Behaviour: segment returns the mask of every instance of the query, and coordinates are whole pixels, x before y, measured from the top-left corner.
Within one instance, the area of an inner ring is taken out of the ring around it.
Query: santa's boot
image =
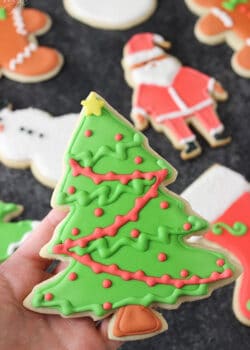
[[[140,305],[129,305],[119,309],[113,316],[110,321],[108,330],[109,338],[124,341],[147,338],[165,331],[168,327],[166,322],[162,315],[154,310]]]
[[[245,46],[239,51],[234,54],[232,58],[232,65],[235,71],[240,75],[247,78],[250,78],[250,39],[247,40],[247,45]]]
[[[214,140],[212,146],[214,147],[218,147],[224,145],[225,145],[231,142],[231,137],[226,134],[225,130],[221,130],[223,131],[219,131],[213,134],[213,138]]]
[[[201,153],[201,149],[200,146],[196,140],[192,141],[185,143],[185,146],[181,153],[181,158],[184,159],[184,160],[193,158],[197,156]]]

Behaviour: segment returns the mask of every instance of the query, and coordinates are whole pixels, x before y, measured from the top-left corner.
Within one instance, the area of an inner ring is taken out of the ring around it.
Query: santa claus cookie
[[[123,65],[127,82],[134,90],[131,117],[134,122],[137,129],[142,130],[146,128],[150,122],[157,131],[164,132],[176,149],[181,150],[181,158],[186,159],[196,157],[201,153],[201,149],[197,141],[195,135],[188,126],[189,123],[196,128],[209,143],[213,147],[217,147],[229,143],[231,139],[225,134],[223,125],[216,112],[216,105],[215,100],[225,100],[227,97],[227,93],[215,79],[189,67],[182,66],[179,60],[164,51],[170,47],[170,43],[165,41],[163,37],[157,34],[149,33],[141,33],[133,36],[126,44],[124,50]]]
[[[158,306],[168,309],[176,308],[181,302],[203,298],[209,295],[213,289],[230,282],[235,276],[235,269],[224,255],[214,249],[209,251],[205,245],[198,248],[187,243],[184,238],[194,234],[200,235],[207,227],[207,222],[193,212],[187,203],[164,187],[175,180],[176,173],[172,166],[150,148],[145,137],[115,111],[98,95],[91,93],[83,103],[83,111],[64,157],[65,163],[62,178],[55,191],[52,200],[53,207],[69,211],[65,219],[57,228],[51,240],[40,252],[43,257],[68,261],[67,267],[54,277],[36,286],[24,302],[27,308],[42,313],[60,314],[65,317],[77,317],[88,316],[97,320],[113,315],[109,324],[109,337],[113,339],[128,340],[146,338],[164,331],[167,327],[166,321],[154,308]]]
[[[198,39],[202,42],[211,45],[215,45],[225,41],[236,51],[232,58],[232,66],[236,73],[246,78],[250,78],[250,0],[185,0],[189,8],[195,13],[201,17],[195,27],[195,33]]]
[[[16,222],[11,223],[10,220],[15,218],[19,216],[23,211],[23,207],[12,203],[7,203],[0,201],[0,264],[4,261],[18,249],[18,248],[26,238],[33,230],[37,226],[37,222],[35,221],[28,220]]]
[[[2,106],[0,113],[0,161],[11,168],[24,169],[30,167],[35,177],[42,183],[50,187],[55,187],[60,175],[60,171],[62,162],[62,154],[66,146],[69,137],[74,127],[75,122],[77,118],[77,114],[71,114],[53,118],[47,113],[38,109],[30,108],[12,111],[8,106]]]
[[[250,242],[250,184],[238,173],[220,165],[216,165],[208,170],[189,187],[183,192],[182,196],[190,202],[195,210],[202,215],[213,224],[212,228],[204,237],[209,241],[225,249],[238,260],[241,266],[242,273],[236,283],[234,295],[233,307],[236,315],[239,320],[246,325],[250,326],[250,256],[249,252]],[[197,242],[197,238],[192,237],[191,242]]]
[[[4,75],[10,79],[20,82],[27,83],[33,83],[48,80],[58,73],[62,66],[63,60],[62,55],[57,51],[47,47],[39,46],[34,37],[43,34],[51,27],[51,21],[48,15],[36,9],[23,9],[22,5],[22,1],[16,0],[0,0],[0,41],[2,46],[0,56],[0,75]]]
[[[82,22],[94,27],[108,29],[127,29],[139,24],[149,18],[155,10],[157,5],[157,0],[101,0],[103,1],[95,0],[64,0],[64,4],[65,8],[70,15]]]

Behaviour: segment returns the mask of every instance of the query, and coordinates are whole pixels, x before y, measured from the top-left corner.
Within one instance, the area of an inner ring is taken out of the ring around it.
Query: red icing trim
[[[137,170],[135,171],[131,174],[117,174],[113,172],[111,172],[104,174],[98,174],[94,172],[91,168],[92,167],[81,167],[81,166],[76,160],[72,159],[70,159],[70,165],[72,169],[72,173],[73,177],[81,175],[91,178],[95,184],[99,184],[103,182],[104,181],[119,181],[123,184],[125,185],[130,181],[136,179],[141,179],[152,180],[154,177],[161,178],[161,182],[165,179],[168,173],[166,169],[156,171],[152,172],[142,172]]]

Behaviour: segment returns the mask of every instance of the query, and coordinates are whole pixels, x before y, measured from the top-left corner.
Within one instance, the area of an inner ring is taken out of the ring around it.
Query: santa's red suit
[[[165,87],[148,84],[144,84],[140,85],[136,88],[133,106],[132,115],[140,114],[146,117],[150,117],[157,123],[162,124],[171,131],[180,143],[184,143],[195,140],[195,136],[186,123],[186,119],[194,116],[205,130],[211,134],[224,130],[223,127],[214,109],[214,100],[211,98],[210,93],[214,86],[214,79],[198,71],[188,67],[181,67],[171,85]]]

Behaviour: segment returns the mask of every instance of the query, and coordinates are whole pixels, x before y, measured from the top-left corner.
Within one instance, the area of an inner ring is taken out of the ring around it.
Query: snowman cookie
[[[242,175],[230,169],[220,165],[215,165],[209,169],[183,192],[182,196],[190,202],[194,209],[212,223],[211,230],[203,236],[208,241],[219,246],[227,251],[233,257],[235,257],[240,264],[242,272],[236,283],[233,301],[233,308],[237,318],[245,325],[250,326],[250,256],[249,252],[250,242],[250,185]],[[188,242],[200,242],[200,238],[196,237],[191,237]]]
[[[54,118],[47,113],[38,109],[30,108],[12,111],[8,106],[3,107],[0,111],[0,159],[4,165],[14,168],[23,169],[30,167],[35,177],[42,183],[50,187],[54,187],[59,179],[62,160],[62,154],[67,144],[68,139],[74,127],[78,114],[70,114]]]
[[[225,41],[232,47],[235,52],[232,58],[232,66],[236,73],[246,78],[250,78],[250,0],[185,0],[188,6],[193,12],[201,17],[198,21],[195,27],[195,33],[198,39],[202,42],[211,45],[215,45]]]
[[[17,217],[21,214],[23,210],[22,206],[11,203],[7,203],[0,201],[0,263],[1,263],[14,253],[32,231],[37,226],[38,222],[29,220],[24,220],[16,222],[8,222]]]
[[[134,122],[137,129],[142,130],[146,128],[150,122],[155,129],[165,133],[175,147],[180,150],[182,159],[189,159],[197,156],[202,152],[194,134],[187,124],[191,124],[208,142],[213,147],[217,147],[222,146],[230,142],[230,137],[225,133],[223,125],[216,111],[216,100],[221,101],[227,99],[227,93],[223,88],[220,83],[213,78],[192,68],[183,66],[178,59],[166,52],[170,45],[162,36],[152,33],[142,33],[134,35],[125,46],[123,59],[122,63],[125,71],[125,77],[128,83],[134,90],[131,117]]]
[[[51,20],[48,15],[38,10],[30,8],[25,9],[22,5],[22,1],[16,0],[0,0],[0,41],[2,45],[0,57],[0,74],[8,78],[19,82],[30,83],[40,82],[51,78],[57,74],[61,68],[63,63],[63,58],[61,54],[54,49],[38,45],[34,37],[40,35],[48,31],[51,25]]]
[[[227,257],[216,249],[210,249],[203,245],[197,248],[187,243],[185,239],[191,235],[201,235],[208,226],[206,221],[192,211],[187,202],[168,190],[166,186],[175,180],[176,172],[172,166],[151,149],[144,135],[134,129],[133,125],[120,115],[99,96],[92,92],[83,103],[84,107],[65,154],[61,180],[58,184],[52,198],[52,206],[67,212],[66,217],[56,229],[52,238],[42,249],[40,255],[46,258],[67,261],[63,271],[37,285],[24,301],[24,305],[35,312],[57,314],[67,317],[90,317],[94,320],[100,320],[111,316],[108,328],[109,339],[130,340],[147,338],[167,330],[167,324],[162,315],[154,309],[158,306],[167,309],[177,308],[183,301],[190,301],[207,297],[211,294],[212,290],[228,283],[237,277],[236,270]]]
[[[101,0],[103,1],[95,0],[64,0],[64,4],[65,8],[70,15],[82,22],[94,27],[106,29],[127,29],[139,24],[149,18],[155,10],[157,5],[157,0]]]

